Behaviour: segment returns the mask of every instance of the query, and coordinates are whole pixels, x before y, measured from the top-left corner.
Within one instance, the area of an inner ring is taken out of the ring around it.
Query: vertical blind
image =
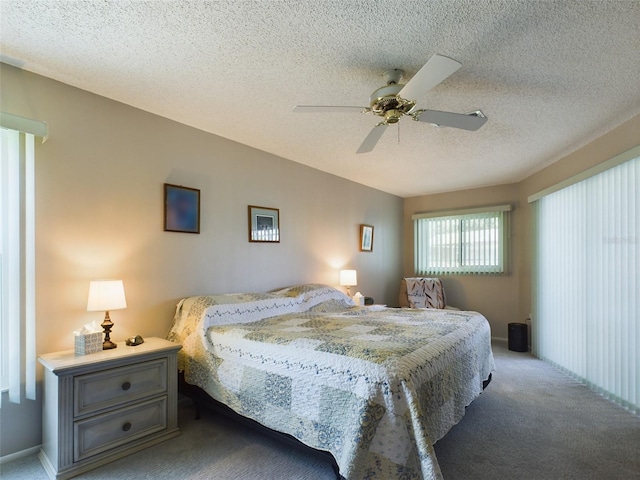
[[[35,337],[35,182],[34,174],[35,162],[35,135],[47,138],[48,130],[46,124],[0,111],[0,224],[2,228],[0,239],[0,377],[3,389],[7,388],[9,402],[20,403],[24,389],[26,399],[35,399],[35,384],[36,360]]]
[[[534,298],[533,353],[571,374],[606,396],[636,413],[640,412],[640,190],[640,156],[610,169],[538,199],[536,203],[537,251]]]
[[[415,273],[419,275],[501,273],[506,270],[506,254],[508,226],[508,213],[511,208],[509,204],[486,209],[458,211],[453,214],[417,214],[412,217],[414,221],[414,261]]]

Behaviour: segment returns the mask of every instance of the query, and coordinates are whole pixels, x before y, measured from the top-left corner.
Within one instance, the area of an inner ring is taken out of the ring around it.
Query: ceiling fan
[[[480,128],[487,120],[486,116],[479,110],[466,114],[462,114],[415,108],[418,99],[458,70],[462,65],[458,62],[442,55],[434,55],[416,74],[406,85],[399,84],[404,72],[399,69],[387,70],[384,74],[386,85],[376,90],[370,95],[370,107],[346,106],[322,106],[300,105],[296,106],[293,111],[299,113],[335,112],[348,113],[354,112],[369,113],[385,118],[376,125],[367,136],[356,153],[366,153],[372,151],[388,126],[397,123],[405,115],[416,121],[429,123],[438,126],[444,126],[474,131]]]

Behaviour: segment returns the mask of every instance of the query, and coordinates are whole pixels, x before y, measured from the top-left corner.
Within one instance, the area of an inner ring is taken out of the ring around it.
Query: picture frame
[[[374,228],[372,225],[360,224],[360,251],[365,252],[373,252],[373,240]]]
[[[249,242],[272,243],[280,243],[280,237],[279,209],[259,206],[248,205],[248,236]]]
[[[199,189],[164,183],[164,231],[199,234],[200,232],[200,191]]]

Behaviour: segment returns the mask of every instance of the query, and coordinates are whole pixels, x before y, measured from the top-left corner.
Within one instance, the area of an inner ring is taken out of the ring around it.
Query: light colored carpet
[[[442,471],[447,480],[518,479],[640,479],[640,419],[526,353],[510,352],[503,343],[493,343],[497,369],[487,390],[468,408],[466,417],[434,446]],[[335,478],[330,465],[312,455],[279,442],[216,413],[203,411],[201,420],[195,420],[188,401],[181,401],[179,418],[182,435],[132,455],[120,461],[79,476],[80,480],[143,479],[235,480],[256,479],[326,480]],[[0,477],[9,480],[46,480],[46,475],[35,454],[0,466]]]
[[[640,479],[640,418],[623,409],[545,363],[528,354],[509,351],[504,343],[494,342],[493,348],[496,364],[493,380],[483,394],[470,405],[463,420],[435,445],[436,454],[445,479],[525,479],[529,480],[566,479],[584,479],[623,480]]]

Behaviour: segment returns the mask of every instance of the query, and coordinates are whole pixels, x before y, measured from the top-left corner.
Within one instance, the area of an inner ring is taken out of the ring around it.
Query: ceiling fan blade
[[[303,105],[299,105],[293,108],[293,112],[298,113],[358,113],[368,111],[367,107],[347,106],[321,106]]]
[[[473,131],[477,130],[485,124],[488,118],[482,114],[460,114],[449,112],[444,112],[432,110],[425,110],[417,116],[418,121],[435,124],[439,126],[444,126],[468,130]]]
[[[379,140],[386,130],[387,125],[383,124],[379,124],[372,129],[360,146],[356,153],[358,154],[371,152],[374,148]]]
[[[414,76],[402,89],[398,94],[401,97],[408,100],[416,101],[423,96],[431,89],[442,82],[462,66],[460,63],[450,58],[439,55],[434,55]]]

